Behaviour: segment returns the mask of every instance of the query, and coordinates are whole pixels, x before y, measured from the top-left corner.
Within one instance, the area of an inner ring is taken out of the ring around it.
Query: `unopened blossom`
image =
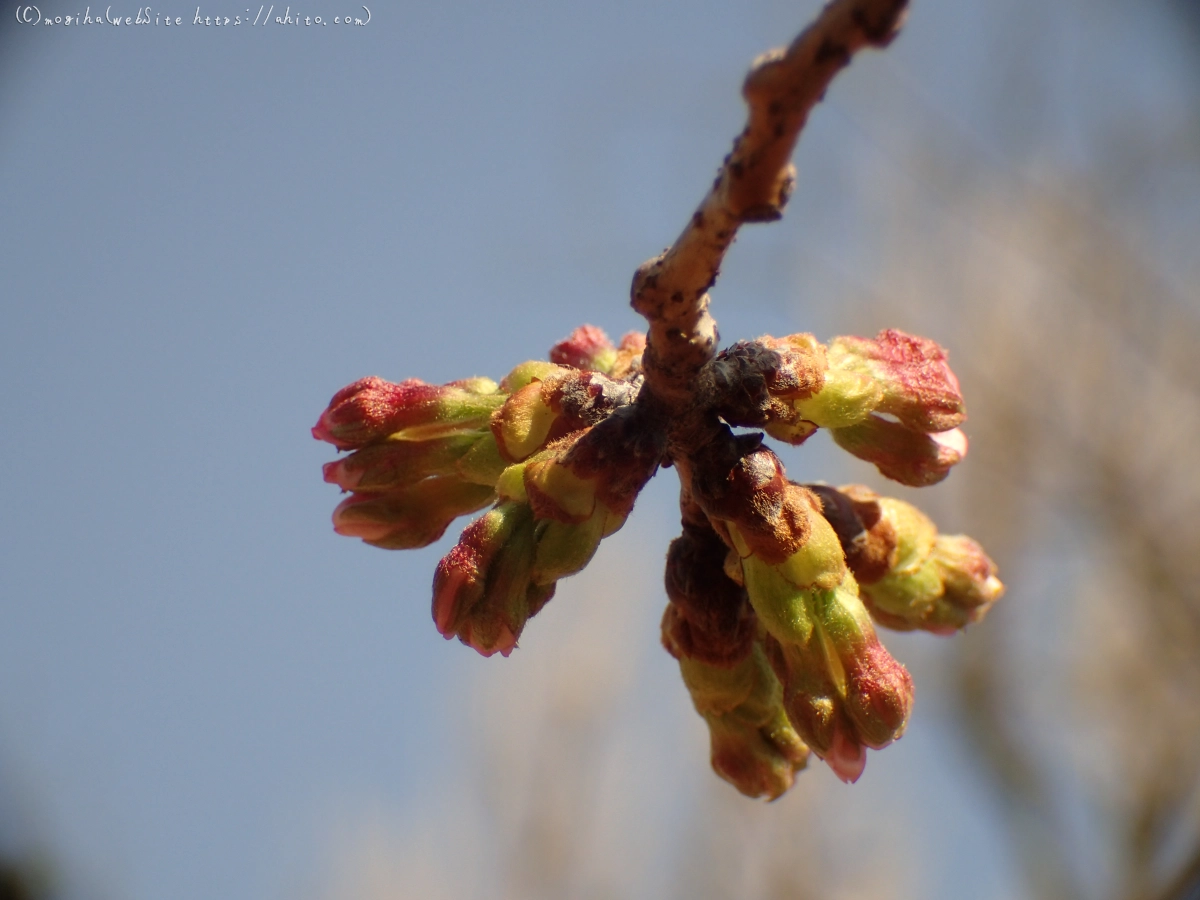
[[[359,448],[375,440],[393,436],[407,440],[425,440],[470,430],[486,425],[492,413],[504,400],[495,383],[487,379],[472,379],[445,385],[431,385],[417,379],[394,383],[372,376],[353,383],[336,393],[312,430],[314,438],[329,442],[341,450]]]
[[[875,338],[839,337],[830,342],[827,353],[831,370],[861,373],[874,380],[881,390],[880,400],[874,411],[893,415],[905,426],[921,432],[944,432],[956,427],[965,419],[965,410],[958,381],[948,364],[946,353],[936,342],[891,329],[880,332]]]
[[[379,493],[354,493],[337,507],[333,514],[334,529],[341,535],[361,538],[364,542],[386,549],[411,549],[425,546],[437,540],[455,518],[474,512],[490,504],[496,495],[490,486],[474,484],[449,476],[436,476],[423,479],[414,484]]]

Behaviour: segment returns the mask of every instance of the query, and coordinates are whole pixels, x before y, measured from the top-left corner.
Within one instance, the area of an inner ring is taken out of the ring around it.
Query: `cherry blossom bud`
[[[466,483],[453,476],[435,476],[383,493],[355,493],[338,505],[333,514],[334,529],[341,535],[361,538],[367,543],[387,549],[408,549],[426,546],[441,537],[451,521],[459,516],[473,512],[489,504],[496,495],[490,486]]]
[[[596,371],[616,379],[626,379],[640,369],[640,361],[646,345],[645,335],[639,332],[630,332],[623,336],[619,346],[614,347],[604,332],[595,326],[583,325],[551,349],[549,358],[553,363],[587,371]]]
[[[830,342],[828,352],[830,369],[856,372],[870,376],[880,385],[882,395],[876,411],[893,415],[908,428],[924,432],[943,432],[957,427],[965,418],[965,409],[957,380],[947,362],[945,351],[933,341],[890,329],[880,332],[875,339],[839,337]]]
[[[731,668],[712,665],[687,656],[679,657],[681,672],[694,704],[710,729],[712,766],[717,773],[747,796],[776,799],[791,787],[796,773],[806,765],[808,750],[791,724],[783,707],[783,694],[780,683],[760,646],[756,644],[750,653]]]
[[[354,449],[389,436],[402,440],[427,440],[480,429],[487,426],[492,414],[504,401],[504,395],[496,392],[482,393],[477,390],[486,380],[470,379],[471,389],[452,385],[438,386],[411,379],[395,384],[373,376],[358,381],[336,393],[312,430],[314,438],[332,443],[340,450]]]
[[[758,621],[767,634],[769,655],[783,684],[786,710],[801,739],[845,781],[857,780],[865,764],[865,748],[881,748],[903,734],[911,704],[913,686],[906,670],[882,648],[847,564],[839,532],[822,513],[823,502],[815,493],[786,480],[776,457],[760,447],[744,454],[721,480],[712,475],[694,480],[697,500],[740,561],[742,581]]]
[[[801,643],[781,643],[768,636],[765,643],[767,654],[783,687],[784,707],[800,738],[845,782],[852,783],[861,776],[866,764],[865,746],[856,737],[853,724],[849,718],[819,629],[813,628],[807,640]]]
[[[878,640],[868,613],[860,599],[852,576],[848,575],[837,589],[816,593],[813,599],[814,616],[822,632],[831,660],[835,658],[841,671],[839,684],[848,716],[855,726],[856,738],[867,747],[880,749],[903,735],[911,708],[913,687],[908,671],[891,656]]]
[[[433,616],[438,630],[448,639],[454,636],[486,657],[498,652],[506,656],[514,649],[526,621],[542,607],[553,591],[533,584],[530,577],[534,561],[535,547],[533,514],[527,505],[511,501],[500,504],[465,529],[458,543],[437,566],[433,586]]]
[[[444,475],[456,473],[460,460],[482,439],[479,434],[467,433],[426,441],[386,440],[370,445],[336,461],[325,464],[323,469],[325,482],[336,484],[345,490],[380,492],[412,484],[430,475]],[[491,434],[485,434],[484,439],[491,441]]]
[[[859,458],[874,464],[883,476],[907,485],[917,487],[931,485],[941,481],[949,474],[949,470],[965,457],[967,448],[966,436],[958,429],[931,434],[913,430],[901,424],[872,415],[861,423],[843,428],[832,429],[831,434],[838,445]]]
[[[899,630],[921,629],[939,634],[950,634],[983,617],[1004,591],[994,564],[975,541],[963,535],[939,535],[932,521],[910,504],[891,498],[876,498],[882,514],[879,527],[886,527],[894,533],[896,542],[885,572],[874,581],[861,587],[863,597],[873,617],[882,625]]]
[[[565,339],[554,346],[549,353],[550,361],[559,365],[606,373],[610,372],[617,358],[617,349],[600,328],[586,324],[576,329]]]
[[[603,420],[617,408],[630,405],[637,396],[637,388],[630,383],[615,381],[597,372],[585,372],[559,367],[552,371],[545,371],[510,396],[492,418],[491,428],[502,456],[514,462],[521,461],[553,441]]]
[[[942,576],[943,592],[926,620],[926,629],[939,633],[949,633],[982,620],[992,605],[1004,593],[1004,586],[997,576],[997,568],[978,543],[964,535],[939,535],[932,554]]]
[[[637,494],[662,459],[662,436],[653,429],[642,428],[636,417],[620,416],[620,411],[599,424],[557,440],[525,461],[508,466],[500,473],[495,486],[501,502],[491,511],[465,529],[457,546],[440,562],[434,585],[434,619],[443,635],[455,635],[486,656],[498,651],[506,655],[514,648],[526,621],[552,596],[557,580],[580,571],[594,554],[601,540],[621,527]]]
[[[803,605],[796,608],[795,626],[784,632],[785,639],[778,638],[779,629],[771,632],[768,650],[784,687],[785,707],[800,736],[844,781],[856,781],[865,766],[864,748],[880,749],[902,735],[912,704],[912,682],[905,668],[891,657],[877,638],[866,611],[858,597],[852,576],[848,575],[836,589],[803,592]]]

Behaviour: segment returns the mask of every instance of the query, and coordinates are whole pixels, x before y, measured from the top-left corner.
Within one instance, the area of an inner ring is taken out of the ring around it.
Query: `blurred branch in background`
[[[1012,586],[1008,606],[960,647],[958,670],[963,727],[998,791],[998,800],[1034,896],[1177,900],[1200,896],[1200,474],[1195,450],[1200,444],[1200,295],[1153,244],[1137,245],[1131,235],[1154,233],[1148,198],[1160,195],[1169,160],[1189,159],[1192,191],[1200,177],[1199,92],[1192,93],[1191,117],[1168,143],[1131,109],[1126,129],[1107,122],[1109,143],[1097,139],[1089,171],[1050,170],[1038,159],[1022,162],[1023,170],[1043,169],[1036,181],[973,157],[974,166],[950,165],[933,150],[964,143],[945,122],[924,133],[923,151],[904,163],[920,185],[940,183],[939,172],[958,171],[956,187],[938,197],[954,214],[915,228],[912,198],[891,196],[892,263],[881,279],[889,305],[957,327],[955,364],[971,404],[972,463],[956,482],[972,531],[992,548]],[[1174,206],[1172,227],[1196,231],[1196,211]],[[1179,135],[1192,142],[1181,154]]]

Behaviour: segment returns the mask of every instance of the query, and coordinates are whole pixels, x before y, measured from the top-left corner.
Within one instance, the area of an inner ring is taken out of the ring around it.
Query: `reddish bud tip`
[[[492,413],[503,401],[503,395],[496,393],[480,393],[460,387],[430,385],[414,378],[397,384],[372,376],[354,383],[336,393],[312,430],[313,437],[329,442],[341,450],[358,448],[379,439],[401,433],[408,439],[428,439],[485,427]]]
[[[607,336],[600,328],[590,325],[583,325],[576,329],[565,339],[554,346],[549,353],[550,361],[560,365],[571,366],[578,369],[608,372],[617,358],[617,350],[612,344]]]
[[[439,563],[434,577],[432,613],[439,631],[447,638],[455,636],[484,656],[500,653],[506,656],[515,648],[526,621],[540,609],[553,593],[554,585],[536,585],[532,579],[536,547],[533,514],[526,504],[504,501],[465,529],[458,543]]]
[[[936,342],[889,328],[880,332],[874,340],[852,337],[837,337],[830,343],[830,364],[836,367],[868,372],[879,380],[884,395],[877,411],[893,414],[908,427],[925,432],[940,432],[955,428],[965,419],[965,409],[958,381],[948,364],[945,352]]]

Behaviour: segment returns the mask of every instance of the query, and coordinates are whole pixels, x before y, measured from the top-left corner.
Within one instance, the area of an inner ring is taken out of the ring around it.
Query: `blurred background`
[[[737,88],[753,56],[788,41],[819,9],[817,1],[389,4],[362,26],[331,23],[363,9],[321,1],[288,10],[328,25],[193,26],[194,7],[154,7],[183,26],[21,25],[12,4],[0,13],[0,757],[0,899],[37,900],[509,898],[1102,898],[1184,900],[1200,897],[1200,10],[1195,0],[916,0],[905,32],[887,53],[860,55],[812,116],[796,155],[800,183],[782,223],[744,230],[712,296],[725,340],[802,331],[867,334],[898,326],[947,346],[968,400],[971,456],[941,485],[915,493],[889,484],[821,436],[782,454],[794,479],[862,483],[921,504],[947,532],[969,532],[997,559],[1009,592],[985,622],[957,638],[883,634],[918,686],[910,730],[848,788],[815,759],[788,796],[770,805],[744,799],[709,771],[707,733],[658,637],[665,547],[678,530],[674,474],[655,477],[628,523],[532,623],[512,658],[487,660],[438,636],[428,615],[431,571],[459,530],[426,550],[390,554],[332,534],[328,517],[339,496],[319,472],[332,453],[307,433],[334,390],[366,374],[437,381],[504,373],[588,321],[616,336],[641,325],[626,303],[632,270],[678,234],[745,118]],[[199,14],[252,18],[258,10],[204,4]],[[83,15],[86,7],[46,0],[41,16]]]

